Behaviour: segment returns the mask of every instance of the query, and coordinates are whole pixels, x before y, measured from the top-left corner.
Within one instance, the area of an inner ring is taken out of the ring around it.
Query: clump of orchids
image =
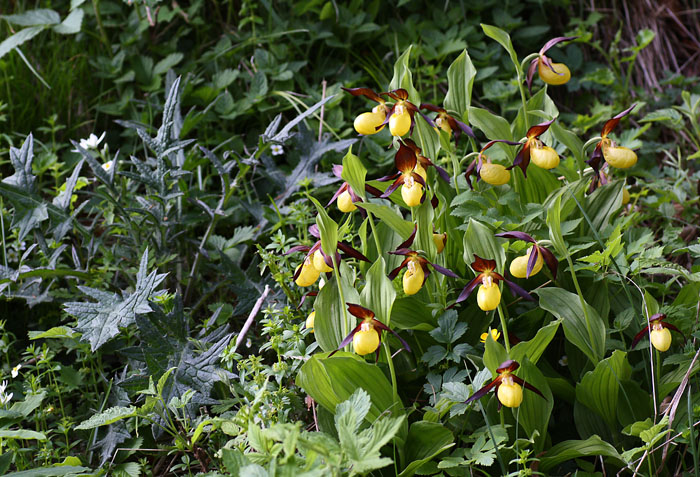
[[[669,350],[672,340],[670,329],[682,335],[685,341],[685,337],[679,329],[673,325],[665,321],[667,315],[658,313],[649,318],[649,324],[640,331],[634,338],[630,347],[630,349],[634,349],[644,336],[648,334],[652,345],[660,352],[664,352]]]
[[[519,407],[523,399],[523,387],[534,392],[546,400],[543,394],[535,387],[513,374],[520,366],[518,362],[513,360],[508,360],[500,364],[496,370],[499,375],[488,384],[477,391],[464,402],[467,404],[479,399],[495,388],[500,411],[501,406],[513,408]]]
[[[375,318],[375,313],[371,310],[356,304],[347,303],[348,311],[361,321],[343,340],[337,349],[329,354],[329,358],[352,341],[354,351],[359,355],[364,355],[376,352],[376,358],[378,361],[379,353],[379,348],[381,344],[381,335],[382,331],[387,331],[393,334],[401,343],[404,349],[409,352],[411,351],[409,345],[397,333]]]
[[[364,96],[378,103],[371,111],[360,114],[354,121],[354,128],[361,135],[372,135],[382,130],[387,123],[392,136],[403,136],[412,131],[414,124],[414,113],[419,112],[419,108],[408,100],[408,92],[404,89],[399,89],[379,94],[369,88],[342,88],[354,96]],[[392,106],[388,106],[382,96],[387,96],[396,101]]]

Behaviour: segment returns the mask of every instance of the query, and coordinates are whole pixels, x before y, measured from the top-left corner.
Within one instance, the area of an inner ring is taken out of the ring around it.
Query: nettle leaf
[[[2,180],[2,182],[16,186],[19,189],[26,192],[33,192],[36,177],[32,173],[33,149],[33,137],[30,132],[20,150],[11,146],[10,151],[10,160],[15,172],[13,175]]]
[[[93,288],[82,286],[78,287],[83,293],[98,301],[96,302],[74,302],[66,303],[64,307],[65,311],[78,319],[76,329],[83,333],[82,340],[90,342],[93,352],[119,333],[119,329],[134,323],[137,314],[144,314],[152,311],[148,301],[155,293],[157,287],[168,274],[158,274],[155,270],[150,273],[147,272],[148,260],[148,248],[142,256],[135,291],[131,293],[122,292],[121,296],[115,293],[101,291]]]

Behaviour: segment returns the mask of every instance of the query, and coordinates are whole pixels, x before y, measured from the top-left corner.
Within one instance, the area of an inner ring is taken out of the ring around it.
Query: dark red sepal
[[[410,347],[406,341],[402,338],[393,330],[375,318],[376,319],[372,319],[372,323],[375,328],[379,328],[381,330],[389,332],[395,336],[401,343],[403,347],[406,351],[411,352]],[[381,334],[380,337],[381,339]]]
[[[633,350],[645,335],[649,333],[649,325],[646,325],[641,331],[636,334],[630,346],[630,350]]]
[[[375,315],[373,311],[360,305],[356,304],[347,303],[348,310],[352,315],[356,317],[364,320],[374,318]]]
[[[455,274],[455,273],[448,269],[433,263],[429,264],[438,272],[446,276],[453,278],[459,278],[459,276]]]
[[[360,329],[362,325],[362,323],[360,323],[347,335],[339,345],[337,349],[331,352],[328,357],[330,358],[331,357],[340,350],[346,346],[351,342],[352,342],[354,336]],[[359,308],[359,305],[355,305],[353,306],[358,306]]]
[[[615,128],[622,118],[629,114],[633,110],[636,105],[636,103],[627,109],[619,113],[605,123],[602,130],[601,136],[604,138]]]
[[[555,117],[549,121],[544,122],[533,126],[529,129],[526,135],[529,139],[538,137],[548,130],[551,125],[556,119]]]
[[[529,278],[535,266],[540,253],[537,245],[532,246],[532,251],[528,260],[526,271],[526,278]]]
[[[528,301],[535,301],[535,299],[524,289],[518,285],[511,281],[506,279],[504,281],[510,290],[513,295],[517,295]]]
[[[398,150],[395,156],[395,165],[398,170],[405,174],[411,172],[415,169],[417,162],[417,153],[405,144],[401,142]]]
[[[417,231],[417,225],[415,225],[412,232],[406,240],[397,246],[397,251],[401,249],[408,249],[413,243],[414,242]],[[393,252],[388,252],[391,253]]]
[[[509,231],[511,232],[506,232],[495,234],[496,237],[503,238],[509,238],[513,239],[520,240],[532,243],[536,243],[536,241],[533,237],[526,233],[518,231]]]
[[[506,360],[500,364],[496,371],[500,374],[505,372],[507,371],[512,372],[518,369],[520,365],[517,361],[513,360]]]
[[[550,250],[542,246],[538,246],[539,250],[542,254],[544,260],[551,272],[554,280],[556,279],[558,268],[558,261]]]
[[[381,95],[386,95],[397,101],[406,101],[409,97],[408,91],[402,88],[400,88],[392,91],[388,92],[381,93]]]
[[[359,260],[367,262],[371,261],[361,253],[355,249],[349,244],[344,242],[338,242],[337,247],[341,250],[347,255]]]
[[[496,261],[494,260],[484,259],[475,254],[473,263],[471,264],[471,268],[476,271],[481,272],[488,271],[492,271],[496,269]]]
[[[520,378],[514,375],[510,376],[512,377],[513,381],[526,388],[527,389],[532,391],[536,393],[546,400],[546,398],[538,389],[527,382],[526,382]]]
[[[552,47],[557,44],[564,41],[570,41],[578,38],[577,36],[574,36],[570,37],[558,37],[551,39],[545,43],[539,52],[540,55],[544,54],[547,51]]]
[[[527,177],[526,172],[528,166],[530,161],[530,145],[529,140],[523,144],[523,146],[518,153],[512,165],[506,168],[509,170],[513,169],[515,167],[520,167],[523,173],[524,177]]]
[[[501,376],[499,375],[492,381],[488,384],[477,391],[465,401],[465,404],[469,404],[471,402],[479,399],[484,396],[493,388],[499,384],[501,380]]]
[[[369,88],[364,87],[356,88],[348,88],[342,87],[340,88],[354,96],[364,96],[375,101],[381,103],[385,101],[376,92]]]

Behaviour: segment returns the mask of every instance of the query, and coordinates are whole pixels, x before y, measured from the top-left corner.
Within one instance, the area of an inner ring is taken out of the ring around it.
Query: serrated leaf
[[[96,414],[92,416],[74,428],[78,430],[86,430],[111,424],[118,421],[137,415],[137,409],[133,406],[126,407],[116,406]]]
[[[10,15],[4,15],[1,17],[9,23],[20,26],[48,26],[60,23],[60,16],[56,11],[49,9],[33,9],[20,14]]]
[[[64,311],[78,319],[76,329],[83,333],[82,340],[90,342],[93,352],[119,333],[119,328],[128,326],[134,322],[137,314],[149,313],[152,311],[148,301],[167,274],[158,274],[155,270],[150,273],[147,272],[148,260],[148,250],[147,248],[142,257],[137,278],[137,282],[133,293],[122,292],[121,296],[110,292],[106,292],[83,286],[78,287],[83,293],[97,300],[97,302],[71,302],[64,305]]]

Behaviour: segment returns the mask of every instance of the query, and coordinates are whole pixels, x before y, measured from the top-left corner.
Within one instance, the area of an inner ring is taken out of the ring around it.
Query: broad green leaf
[[[554,399],[546,379],[536,366],[529,361],[528,357],[524,357],[519,361],[520,367],[515,374],[528,383],[540,390],[545,397],[544,399],[533,391],[526,389],[523,390],[523,401],[518,409],[512,409],[513,415],[518,417],[520,424],[530,438],[534,437],[535,430],[540,434],[536,441],[536,448],[538,451],[542,449],[546,440],[547,432],[547,428],[552,410],[554,405]]]
[[[603,441],[599,436],[595,435],[585,440],[569,440],[557,444],[548,450],[544,457],[540,459],[539,471],[547,473],[563,462],[581,457],[590,457],[603,456],[613,459],[616,466],[622,466],[623,464],[621,456],[613,446],[607,442]]]
[[[561,183],[552,172],[543,169],[531,164],[527,170],[527,179],[524,178],[519,168],[515,168],[510,172],[514,175],[513,180],[517,180],[520,187],[520,197],[523,204],[535,203],[536,204],[542,204],[547,198],[551,192],[561,187]],[[511,149],[515,150],[517,148],[513,147]]]
[[[617,408],[621,382],[630,378],[631,374],[631,367],[627,361],[626,353],[616,349],[611,356],[599,362],[593,371],[589,371],[576,386],[576,399],[601,416],[612,430],[617,430]]]
[[[444,102],[444,107],[448,110],[457,112],[459,116],[463,121],[468,122],[469,119],[468,114],[471,103],[472,91],[476,70],[473,65],[466,49],[465,49],[450,66],[447,71],[448,89]]]
[[[154,67],[153,72],[154,75],[160,75],[165,73],[171,69],[175,66],[184,58],[183,54],[179,52],[175,52],[168,55],[157,63]]]
[[[415,243],[411,248],[425,252],[425,257],[432,262],[436,261],[437,250],[433,240],[434,220],[434,210],[429,200],[426,200],[414,209],[414,217],[418,226]]]
[[[1,58],[8,53],[31,39],[45,29],[45,26],[34,26],[25,28],[5,39],[0,45],[0,58]]]
[[[47,393],[43,391],[39,393],[27,395],[23,401],[15,402],[10,409],[10,411],[19,413],[22,416],[27,417],[40,406]]]
[[[520,362],[526,356],[532,364],[536,364],[555,335],[561,321],[556,320],[541,328],[533,338],[528,341],[518,343],[511,348],[510,358]]]
[[[583,165],[584,158],[583,155],[583,143],[577,135],[566,129],[556,120],[550,127],[549,129],[557,140],[568,148],[568,149],[574,156],[580,165]]]
[[[71,328],[66,326],[60,326],[58,327],[54,327],[48,330],[44,331],[29,331],[28,334],[30,340],[50,338],[71,338],[75,337],[77,333]]]
[[[395,415],[404,414],[399,403],[393,404],[391,384],[379,367],[366,361],[353,353],[339,352],[330,358],[317,354],[312,356],[300,369],[296,382],[317,402],[333,414],[337,405],[346,400],[359,388],[364,389],[369,395],[371,399],[371,406],[365,418],[371,424],[385,412]]]
[[[425,421],[417,421],[410,425],[404,450],[404,454],[409,462],[408,464],[399,475],[399,477],[411,477],[420,466],[432,459],[442,452],[455,445],[453,433],[440,423]]]
[[[338,225],[327,213],[325,208],[314,198],[310,197],[317,209],[316,223],[320,232],[323,251],[328,255],[332,257],[334,256],[337,248],[338,236]]]
[[[75,34],[80,32],[83,19],[84,15],[84,11],[81,9],[73,9],[69,14],[60,24],[53,26],[53,30],[57,33],[62,34]]]
[[[621,179],[612,183],[599,187],[588,197],[583,205],[595,231],[600,234],[602,230],[607,226],[611,218],[619,211],[622,206],[622,202],[624,182]]]
[[[39,440],[43,441],[47,439],[46,435],[43,433],[24,429],[16,430],[0,429],[0,438],[5,439],[28,439]]]
[[[503,139],[513,141],[510,125],[507,120],[484,109],[476,107],[469,107],[469,120],[472,125],[482,131],[489,140]],[[511,149],[504,149],[509,152],[511,158],[515,156],[511,146],[505,146]]]
[[[42,467],[24,471],[14,472],[5,475],[4,477],[55,477],[66,476],[89,475],[93,475],[90,468],[79,466],[61,466],[57,467]]]
[[[437,326],[437,322],[429,309],[422,300],[412,296],[396,299],[393,306],[391,317],[391,323],[392,327],[400,329],[413,329],[423,331],[430,331]]]
[[[569,255],[568,249],[562,236],[560,211],[561,207],[562,195],[558,195],[555,201],[547,210],[547,217],[546,221],[549,228],[549,233],[550,239],[558,255],[568,257]]]
[[[401,88],[405,89],[409,94],[409,100],[417,106],[420,105],[420,97],[413,85],[412,74],[409,66],[410,56],[413,46],[411,44],[401,55],[394,64],[394,71],[392,79],[389,86],[389,90],[393,90]]]
[[[646,307],[647,317],[651,318],[650,317],[659,312],[659,305],[657,301],[649,291],[645,289],[644,296],[644,302],[646,303]]]
[[[432,160],[437,159],[441,146],[439,134],[424,120],[422,116],[416,114],[414,117],[414,131],[413,135],[422,151],[422,154]]]
[[[314,326],[315,337],[321,348],[327,352],[336,350],[347,334],[354,329],[356,320],[350,313],[346,313],[346,303],[360,303],[360,296],[353,286],[352,281],[353,273],[345,263],[341,262],[340,266],[341,282],[345,303],[342,304],[336,281],[337,277],[335,273],[319,292],[313,306],[316,312]],[[347,317],[348,323],[344,326],[344,318]]]
[[[484,364],[495,377],[497,373],[496,371],[500,364],[509,359],[509,357],[504,346],[498,342],[493,340],[493,338],[489,332],[484,345],[485,349],[483,359]]]
[[[87,430],[111,424],[124,419],[132,417],[137,415],[137,409],[133,406],[126,407],[116,406],[94,415],[77,426],[75,429],[82,430]]]
[[[486,24],[481,24],[482,29],[487,36],[495,40],[507,51],[514,66],[518,70],[521,68],[509,34],[498,27]]]
[[[348,183],[355,193],[364,200],[366,199],[365,184],[365,180],[367,171],[358,157],[352,153],[352,148],[349,148],[347,153],[343,159],[343,163],[342,178]]]
[[[60,22],[60,16],[56,11],[49,9],[36,9],[25,11],[24,13],[12,15],[4,15],[1,17],[9,23],[20,26],[51,26]]]
[[[414,227],[412,223],[405,220],[396,212],[396,210],[386,205],[367,202],[360,206],[369,212],[370,212],[381,221],[385,223],[404,239],[408,238],[412,232]]]
[[[584,353],[591,361],[595,365],[602,359],[605,353],[606,327],[596,310],[586,303],[586,308],[590,322],[590,330],[586,320],[580,300],[577,295],[557,287],[548,287],[534,291],[539,295],[540,307],[562,320],[562,324],[567,339]]]
[[[474,254],[484,259],[495,260],[497,271],[503,272],[506,257],[504,249],[500,244],[502,240],[495,237],[493,232],[489,227],[471,217],[464,236],[464,259],[465,263],[470,264],[474,261]]]
[[[361,304],[375,313],[377,319],[385,324],[389,324],[396,293],[392,283],[387,276],[386,265],[383,257],[380,257],[370,268],[366,275],[366,283],[361,293],[360,298]]]

